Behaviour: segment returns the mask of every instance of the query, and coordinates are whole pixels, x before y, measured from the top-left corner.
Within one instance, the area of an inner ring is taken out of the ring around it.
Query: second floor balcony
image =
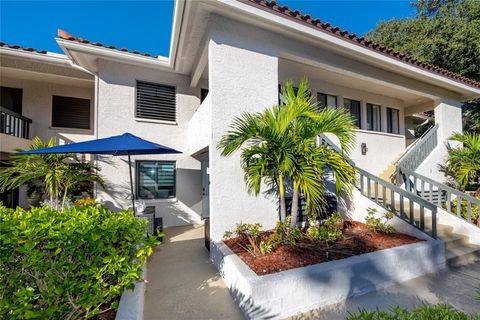
[[[0,133],[7,135],[14,136],[18,138],[26,139],[30,139],[30,125],[32,122],[32,120],[8,109],[0,106]]]

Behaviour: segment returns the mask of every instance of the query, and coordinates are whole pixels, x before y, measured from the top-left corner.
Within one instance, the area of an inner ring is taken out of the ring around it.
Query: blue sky
[[[13,44],[56,52],[62,52],[54,40],[58,27],[72,34],[92,41],[158,55],[168,56],[173,10],[173,1],[17,1],[10,1],[0,0],[0,40],[9,44]],[[287,5],[292,9],[298,9],[304,13],[310,13],[313,17],[358,34],[362,34],[375,27],[378,21],[410,16],[414,15],[414,9],[408,1],[309,1],[291,0],[285,1],[279,0],[278,4]]]

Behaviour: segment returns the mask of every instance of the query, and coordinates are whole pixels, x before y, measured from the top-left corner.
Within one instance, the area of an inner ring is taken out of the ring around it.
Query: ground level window
[[[166,199],[175,197],[175,162],[171,161],[136,161],[137,181],[137,196],[141,199]]]
[[[399,128],[399,109],[388,108],[386,109],[387,113],[387,132],[389,133],[398,134],[400,133]]]
[[[355,125],[359,128],[361,128],[361,114],[360,101],[353,100],[349,99],[344,99],[344,108],[348,111],[349,111],[355,122]]]
[[[337,105],[337,97],[333,95],[330,95],[322,93],[317,93],[317,101],[319,109],[320,110],[324,109],[326,107],[336,107]]]
[[[377,131],[381,131],[381,107],[382,106],[373,104],[367,103],[367,128],[368,130]]]

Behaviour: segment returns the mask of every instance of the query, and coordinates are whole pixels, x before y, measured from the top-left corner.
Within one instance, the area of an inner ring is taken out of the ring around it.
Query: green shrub
[[[97,203],[95,199],[91,198],[83,198],[75,200],[74,204],[77,206],[81,207],[90,206],[97,206],[98,203]]]
[[[132,290],[135,281],[141,281],[142,266],[158,242],[151,236],[145,237],[146,221],[134,218],[130,211],[115,213],[107,209],[88,206],[83,208],[74,207],[61,212],[45,207],[36,208],[26,211],[20,208],[13,210],[0,206],[0,319],[82,319],[89,318],[109,308],[116,308],[121,294],[127,288]]]
[[[276,233],[286,242],[294,245],[299,241],[304,238],[304,235],[298,227],[292,228],[290,228],[291,216],[288,216],[284,222],[280,221],[277,222],[275,229],[275,233]]]
[[[359,310],[359,311],[352,313],[345,319],[350,320],[468,320],[479,319],[479,316],[471,316],[443,304],[431,305],[424,305],[415,307],[412,311],[399,307],[394,307],[389,310],[391,311],[383,311],[378,309],[374,311]]]
[[[387,234],[391,234],[396,232],[396,231],[392,226],[388,225],[388,221],[392,220],[394,216],[393,212],[387,211],[385,212],[383,216],[383,220],[382,222],[382,218],[376,218],[375,216],[377,212],[377,209],[372,208],[368,208],[367,211],[367,217],[365,218],[367,227],[370,230],[374,232],[378,232]]]
[[[316,219],[309,220],[309,226],[307,229],[307,237],[313,241],[319,241],[328,244],[336,242],[343,234],[343,219],[339,213],[334,213],[333,215],[323,220],[323,223],[319,226],[316,225]]]
[[[479,206],[473,203],[471,205],[471,216],[472,222],[477,222],[479,217],[480,211],[480,210]],[[460,214],[463,219],[468,220],[468,203],[466,199],[462,199],[461,204],[460,206],[461,210]],[[457,215],[457,199],[453,199],[451,202],[451,212]],[[443,204],[443,208],[447,209],[447,208],[446,204]]]

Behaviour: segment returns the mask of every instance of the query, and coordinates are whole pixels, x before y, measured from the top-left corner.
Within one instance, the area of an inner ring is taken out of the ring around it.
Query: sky
[[[173,12],[173,0],[154,1],[19,1],[12,1],[0,0],[0,40],[11,45],[16,44],[21,46],[61,53],[60,49],[54,40],[58,27],[74,35],[91,41],[142,52],[157,55],[168,56]],[[313,17],[360,35],[374,28],[377,22],[394,18],[402,18],[414,15],[414,10],[409,1],[380,0],[372,1],[349,1],[339,0],[335,1],[313,0],[308,1],[294,0],[278,0],[279,5],[286,5],[293,9],[297,9],[304,13],[308,13]]]

